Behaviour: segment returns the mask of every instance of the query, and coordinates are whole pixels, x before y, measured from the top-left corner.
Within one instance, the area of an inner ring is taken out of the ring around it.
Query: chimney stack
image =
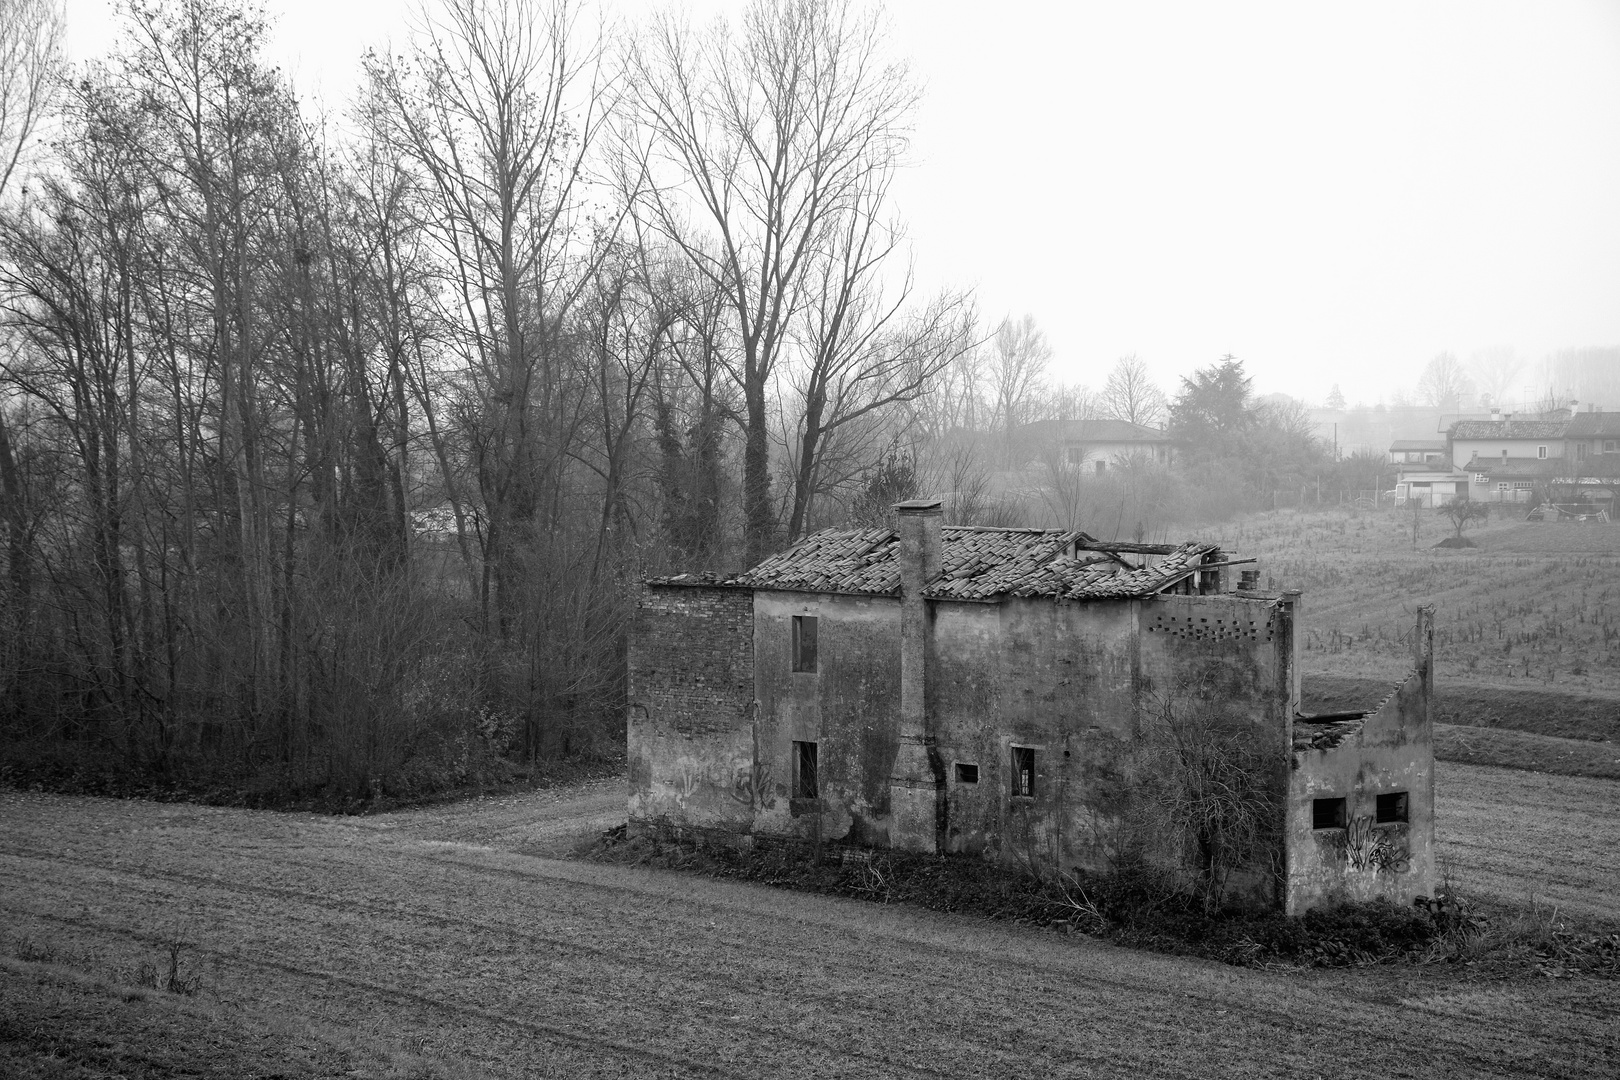
[[[898,850],[937,852],[946,794],[943,760],[938,751],[927,704],[933,650],[930,614],[923,593],[927,585],[940,575],[942,559],[942,507],[938,499],[917,499],[894,505],[899,518],[899,554],[901,605],[899,748],[890,782],[891,806],[890,846]]]

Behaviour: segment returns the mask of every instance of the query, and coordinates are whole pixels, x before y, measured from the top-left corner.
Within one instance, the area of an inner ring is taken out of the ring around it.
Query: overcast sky
[[[986,315],[1031,312],[1053,342],[1057,376],[1098,387],[1118,355],[1138,353],[1173,392],[1177,378],[1230,352],[1246,362],[1260,389],[1321,401],[1336,382],[1351,401],[1387,399],[1438,352],[1511,346],[1535,360],[1553,348],[1620,344],[1620,1],[1530,2],[1039,3],[893,0],[894,42],[927,86],[910,167],[897,192],[924,282],[974,285]],[[406,4],[389,0],[267,0],[277,22],[271,57],[330,101],[348,93],[364,48],[404,32]],[[114,28],[107,0],[69,0],[71,52],[81,59],[106,49]],[[606,0],[629,18],[649,5]],[[737,7],[726,0],[701,0],[694,12]]]

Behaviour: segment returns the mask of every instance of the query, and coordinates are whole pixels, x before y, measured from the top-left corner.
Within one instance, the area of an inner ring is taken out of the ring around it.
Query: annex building
[[[1415,628],[1412,672],[1366,712],[1300,715],[1300,594],[1260,591],[1252,575],[1234,582],[1237,561],[1211,544],[1104,544],[1079,531],[944,527],[937,501],[900,503],[897,529],[824,529],[737,577],[685,575],[645,582],[629,646],[629,826],[743,845],[771,841],[970,855],[1033,869],[1106,873],[1139,859],[1215,890],[1225,903],[1297,913],[1332,900],[1383,897],[1402,903],[1433,892],[1432,620],[1425,608]],[[1210,800],[1211,779],[1244,793],[1238,812]]]

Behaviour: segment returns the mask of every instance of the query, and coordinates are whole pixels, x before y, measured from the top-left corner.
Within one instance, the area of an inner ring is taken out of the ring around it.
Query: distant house
[[[1165,808],[1207,794],[1196,773],[1213,754],[1246,777],[1243,799],[1261,815],[1252,840],[1226,865],[1223,892],[1231,904],[1296,912],[1343,899],[1410,901],[1433,892],[1432,608],[1418,613],[1412,673],[1373,709],[1327,716],[1300,715],[1301,596],[1231,579],[1232,558],[1207,542],[1165,546],[1100,542],[1080,531],[942,526],[939,502],[922,500],[897,505],[899,529],[824,529],[736,577],[686,575],[645,582],[628,646],[629,829],[750,847],[762,843],[900,850],[979,857],[1007,866],[1102,872],[1140,858],[1213,882],[1210,839]]]
[[[1389,450],[1389,462],[1395,466],[1397,472],[1420,471],[1432,471],[1437,468],[1444,468],[1447,457],[1447,442],[1443,439],[1428,440],[1398,439],[1391,443]]]
[[[1133,462],[1167,465],[1172,461],[1171,441],[1164,430],[1108,418],[1090,418],[1070,420],[1047,420],[1027,425],[1022,432],[1023,443],[1037,456],[1049,456],[1055,451],[1058,463],[1065,468],[1084,469],[1100,474]]]
[[[1616,520],[1620,509],[1620,412],[1590,409],[1572,416],[1564,432],[1565,452],[1561,468],[1556,471],[1549,485],[1549,494],[1553,502],[1563,505],[1588,505],[1605,512],[1611,521]]]
[[[1448,457],[1456,472],[1467,479],[1467,492],[1474,501],[1536,504],[1546,502],[1566,507],[1577,516],[1614,510],[1620,486],[1620,414],[1590,407],[1584,412],[1561,411],[1529,420],[1501,414],[1486,420],[1460,420],[1448,428]]]

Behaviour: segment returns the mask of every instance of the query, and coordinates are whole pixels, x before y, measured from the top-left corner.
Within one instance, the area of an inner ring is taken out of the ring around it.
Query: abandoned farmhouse
[[[1210,544],[1110,544],[1077,531],[944,527],[938,502],[900,503],[897,529],[824,529],[737,577],[685,575],[644,583],[629,652],[629,827],[745,845],[788,841],[983,857],[1014,867],[1105,875],[1134,860],[1215,888],[1224,904],[1298,912],[1339,899],[1408,901],[1433,891],[1432,627],[1427,609],[1416,620],[1411,674],[1365,713],[1300,715],[1300,594],[1261,592],[1252,574],[1234,582],[1237,561]]]

